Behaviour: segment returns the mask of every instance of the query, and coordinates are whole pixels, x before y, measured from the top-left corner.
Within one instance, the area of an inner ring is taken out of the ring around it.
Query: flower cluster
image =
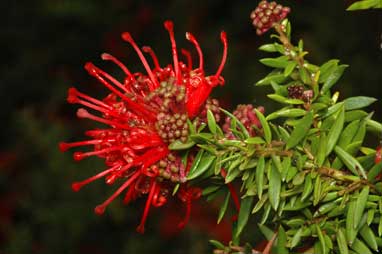
[[[186,63],[179,60],[172,22],[167,20],[164,25],[169,34],[173,59],[173,63],[162,68],[153,50],[146,46],[140,49],[128,32],[123,33],[121,37],[133,47],[140,59],[147,73],[132,73],[121,61],[109,54],[103,53],[101,59],[115,63],[125,74],[124,82],[120,81],[90,62],[85,65],[85,69],[110,91],[106,97],[100,100],[87,95],[74,88],[69,88],[67,102],[82,105],[99,114],[94,114],[83,108],[78,109],[77,116],[105,124],[108,128],[90,130],[85,133],[89,140],[69,143],[62,142],[59,146],[61,151],[80,146],[91,146],[93,150],[86,152],[74,152],[74,160],[79,161],[90,156],[97,156],[104,159],[107,167],[99,173],[83,181],[72,183],[73,191],[78,191],[85,185],[98,179],[104,178],[107,184],[119,183],[120,187],[104,202],[95,208],[96,214],[103,214],[107,206],[120,194],[125,193],[124,203],[128,203],[141,196],[148,195],[141,222],[136,231],[144,233],[144,226],[151,206],[159,207],[165,204],[176,184],[180,184],[177,194],[178,198],[187,205],[185,220],[189,218],[191,206],[191,201],[199,197],[201,193],[200,189],[188,186],[186,182],[186,176],[194,155],[190,152],[189,159],[184,162],[178,154],[169,150],[168,145],[173,141],[187,142],[189,133],[187,122],[199,116],[205,109],[207,101],[212,90],[215,86],[224,84],[224,80],[221,75],[227,56],[227,41],[225,32],[221,32],[221,38],[224,48],[221,63],[216,73],[209,76],[205,76],[203,54],[197,41],[192,34],[187,33],[186,37],[195,47],[199,56],[199,65],[195,70],[192,66],[191,54],[182,48],[181,53],[186,56]],[[149,53],[155,67],[151,67],[143,53]],[[184,226],[184,221],[179,225]]]
[[[238,105],[236,109],[234,110],[233,114],[244,126],[248,131],[251,136],[256,136],[256,130],[260,128],[261,126],[260,122],[256,115],[255,110],[255,108],[250,104],[245,104],[247,105],[241,104],[243,105]],[[225,122],[223,126],[223,129],[225,133],[228,138],[234,138],[234,136],[231,129],[231,119],[230,117],[226,117]],[[258,107],[257,110],[258,110],[262,113],[264,113],[264,107]]]
[[[285,7],[273,1],[269,3],[264,0],[259,3],[256,9],[251,12],[250,18],[253,20],[252,23],[255,26],[257,34],[260,35],[268,31],[275,24],[286,18],[286,17],[290,11],[290,7]]]

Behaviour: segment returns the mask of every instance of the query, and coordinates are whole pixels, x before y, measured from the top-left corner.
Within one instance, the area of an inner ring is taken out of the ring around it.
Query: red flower
[[[116,58],[106,53],[102,54],[102,59],[115,63],[127,75],[122,83],[90,62],[85,64],[85,69],[112,92],[102,100],[98,100],[80,92],[74,88],[69,88],[67,102],[82,105],[92,110],[100,112],[100,116],[95,115],[82,108],[78,109],[77,114],[78,118],[87,118],[105,124],[108,128],[90,130],[84,133],[92,139],[84,141],[69,143],[59,143],[61,151],[80,146],[93,146],[92,150],[88,152],[74,152],[74,159],[78,161],[90,156],[97,156],[105,159],[105,163],[108,168],[93,176],[83,181],[72,184],[73,191],[78,191],[85,185],[97,179],[104,178],[107,184],[112,184],[118,181],[122,181],[120,187],[104,202],[95,208],[96,214],[103,214],[108,204],[125,191],[124,203],[128,203],[132,200],[143,195],[148,195],[141,222],[136,231],[144,232],[144,225],[151,206],[159,207],[166,203],[169,192],[173,190],[177,183],[181,184],[177,195],[187,206],[185,220],[187,222],[191,207],[191,201],[200,196],[200,189],[188,187],[185,182],[188,169],[192,161],[188,159],[187,163],[182,163],[180,156],[168,149],[169,143],[178,140],[185,142],[188,138],[188,131],[187,118],[193,119],[200,113],[213,87],[224,83],[224,79],[220,76],[227,57],[227,42],[225,32],[220,33],[224,48],[222,61],[216,73],[210,76],[205,76],[203,55],[197,41],[190,33],[186,34],[187,39],[194,44],[199,55],[199,67],[193,70],[190,53],[182,49],[182,53],[186,56],[187,64],[178,60],[178,53],[174,36],[172,21],[166,21],[164,25],[170,36],[174,64],[161,67],[151,47],[143,47],[142,50],[150,55],[155,67],[151,67],[140,49],[128,32],[122,34],[122,38],[134,48],[146,70],[147,74],[133,73]],[[192,153],[189,158],[193,157]]]

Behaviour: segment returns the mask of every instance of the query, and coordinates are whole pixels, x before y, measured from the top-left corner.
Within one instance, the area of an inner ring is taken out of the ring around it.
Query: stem
[[[299,54],[296,54],[294,51],[295,48],[290,41],[288,37],[285,33],[282,28],[282,25],[279,23],[275,23],[273,26],[276,31],[279,35],[279,39],[280,41],[284,46],[285,50],[289,52],[289,57],[295,61],[298,65],[300,69],[305,69],[310,75],[310,71],[304,66],[305,62],[303,55]],[[318,85],[317,82],[314,77],[315,76],[309,75],[310,80],[310,84],[312,88]]]

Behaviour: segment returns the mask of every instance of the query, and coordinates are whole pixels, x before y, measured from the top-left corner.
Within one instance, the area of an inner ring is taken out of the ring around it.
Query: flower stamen
[[[153,197],[156,191],[157,184],[155,180],[152,180],[150,192],[148,197],[146,203],[144,210],[143,217],[142,215],[141,221],[139,225],[136,230],[138,232],[143,234],[145,230],[145,223],[147,219],[148,213],[150,209],[153,199]]]
[[[147,46],[143,46],[142,49],[144,52],[150,54],[150,55],[152,59],[156,70],[161,70],[161,67],[160,67],[158,59],[155,53],[152,49],[151,47]]]
[[[193,66],[192,59],[190,51],[187,50],[182,48],[181,51],[182,54],[186,57],[187,61],[187,67],[190,72],[192,69],[192,64]]]
[[[178,59],[177,50],[175,38],[174,36],[173,23],[173,22],[168,20],[164,22],[164,26],[167,31],[168,31],[171,43],[174,66],[176,82],[177,84],[181,84],[182,82],[181,76],[181,72],[179,67],[179,63]]]
[[[221,39],[222,42],[224,47],[223,52],[222,59],[219,67],[215,75],[216,78],[219,79],[222,71],[224,67],[227,57],[228,46],[226,32],[222,31],[220,35]]]
[[[127,181],[114,192],[106,201],[101,204],[97,206],[96,206],[94,210],[97,215],[102,215],[104,212],[107,206],[122,192],[130,185],[132,184],[141,173],[139,170],[129,177]]]
[[[72,187],[71,185],[73,191],[77,192],[84,186],[92,182],[105,176],[116,169],[122,165],[120,164],[118,164],[114,166],[95,175],[80,182],[76,182],[72,183]]]
[[[159,87],[159,83],[157,79],[155,77],[146,59],[141,51],[135,42],[130,34],[131,33],[125,32],[122,35],[122,39],[128,42],[134,49],[138,55],[148,74],[152,83],[153,84],[148,83],[148,84],[150,91],[152,91],[156,88]]]
[[[186,33],[186,39],[193,43],[198,53],[199,57],[199,69],[202,73],[204,70],[204,59],[202,51],[199,44],[195,38],[191,33],[187,32]]]
[[[135,78],[134,76],[128,69],[124,64],[115,57],[108,53],[104,53],[100,55],[103,60],[107,60],[111,61],[120,67],[123,72],[130,78],[133,80],[135,80]]]

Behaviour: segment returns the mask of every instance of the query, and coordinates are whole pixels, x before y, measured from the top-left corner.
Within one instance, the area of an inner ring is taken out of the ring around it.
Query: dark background
[[[193,50],[191,44],[185,40],[184,33],[190,30],[198,39],[205,55],[207,73],[214,73],[220,61],[222,50],[219,35],[221,28],[227,32],[229,41],[229,57],[223,74],[226,80],[226,86],[215,93],[229,109],[239,103],[252,103],[265,106],[268,113],[276,107],[266,99],[267,88],[254,87],[254,83],[265,75],[269,70],[257,61],[266,55],[256,50],[261,44],[269,41],[269,33],[259,38],[250,23],[249,14],[257,5],[257,1],[153,1],[112,0],[108,1],[74,0],[37,0],[33,1],[3,1],[0,22],[0,41],[1,57],[0,66],[1,102],[0,159],[0,254],[49,253],[207,253],[211,252],[207,238],[229,239],[229,219],[221,224],[218,230],[214,229],[219,203],[210,205],[203,203],[193,210],[194,219],[184,231],[175,234],[175,227],[183,213],[182,207],[171,205],[167,208],[155,210],[150,214],[144,236],[135,233],[144,205],[144,199],[124,208],[120,199],[115,200],[102,218],[93,214],[93,208],[111,195],[112,190],[101,181],[90,185],[78,193],[72,193],[70,186],[71,182],[86,178],[104,167],[102,160],[88,159],[78,164],[72,161],[71,153],[61,154],[56,147],[59,141],[83,140],[82,132],[94,126],[92,122],[75,119],[75,106],[66,104],[66,91],[70,86],[74,86],[93,95],[105,95],[105,90],[83,70],[83,64],[90,60],[113,72],[114,68],[110,63],[100,62],[99,55],[103,52],[108,52],[120,57],[133,72],[143,69],[131,47],[120,39],[121,31],[130,31],[139,45],[150,45],[155,49],[162,65],[171,61],[169,38],[163,26],[163,20],[172,19],[175,23],[175,31],[178,45]],[[381,58],[382,28],[381,11],[374,10],[351,12],[344,11],[351,1],[337,0],[291,0],[280,2],[293,8],[290,17],[293,27],[294,44],[300,38],[304,39],[306,48],[310,53],[306,58],[311,62],[319,65],[331,58],[337,58],[350,66],[337,86],[341,93],[341,97],[356,95],[373,96],[382,100],[381,78],[382,64]],[[382,119],[381,101],[371,107],[375,112],[375,119]]]

